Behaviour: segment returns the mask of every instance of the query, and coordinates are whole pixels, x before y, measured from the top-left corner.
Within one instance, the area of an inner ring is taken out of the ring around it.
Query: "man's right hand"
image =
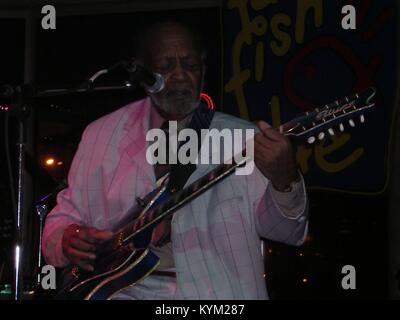
[[[62,246],[64,254],[73,264],[78,266],[87,271],[93,271],[94,269],[93,265],[96,258],[95,252],[98,244],[103,241],[112,238],[113,233],[109,231],[103,231],[93,228],[89,228],[81,226],[75,224],[71,224],[65,229],[62,240]]]

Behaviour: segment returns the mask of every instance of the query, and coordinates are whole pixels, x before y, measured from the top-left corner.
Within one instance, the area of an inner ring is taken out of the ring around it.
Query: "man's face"
[[[170,120],[180,120],[184,118],[194,110],[198,104],[200,91],[202,86],[202,78],[203,74],[202,61],[200,54],[196,48],[190,35],[184,30],[175,26],[165,27],[159,31],[148,48],[148,53],[146,63],[150,69],[154,72],[160,73],[164,78],[165,82],[165,89],[159,93],[151,96],[153,103],[162,115]]]

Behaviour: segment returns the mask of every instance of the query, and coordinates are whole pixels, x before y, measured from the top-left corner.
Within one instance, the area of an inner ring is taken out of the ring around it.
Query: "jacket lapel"
[[[138,172],[145,177],[149,179],[149,182],[155,185],[155,178],[153,166],[147,162],[146,157],[147,143],[146,136],[149,126],[150,113],[151,103],[149,98],[145,98],[131,113],[128,120],[124,125],[125,135],[121,142],[121,148],[125,149],[125,151],[134,164],[138,167]]]

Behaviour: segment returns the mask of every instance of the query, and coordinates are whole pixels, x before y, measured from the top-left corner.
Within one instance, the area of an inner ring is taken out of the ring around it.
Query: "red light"
[[[212,98],[208,95],[204,93],[200,93],[200,97],[205,100],[207,104],[209,109],[213,110],[214,108],[214,104]]]

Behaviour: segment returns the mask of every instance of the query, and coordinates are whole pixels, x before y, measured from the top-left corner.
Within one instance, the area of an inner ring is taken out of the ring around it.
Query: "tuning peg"
[[[350,120],[348,121],[351,127],[355,127],[355,124],[353,120],[352,119],[348,119]]]
[[[329,127],[328,132],[331,136],[334,136],[335,134],[334,130],[331,128],[330,129]]]
[[[324,132],[320,132],[318,136],[318,137],[319,140],[323,140],[325,136],[325,133]]]
[[[339,125],[339,129],[342,133],[344,130],[344,126],[341,122]]]
[[[365,119],[364,115],[360,115],[360,122],[363,123],[365,122]]]
[[[316,140],[314,136],[310,136],[307,140],[307,141],[309,144],[313,144],[315,141]]]

